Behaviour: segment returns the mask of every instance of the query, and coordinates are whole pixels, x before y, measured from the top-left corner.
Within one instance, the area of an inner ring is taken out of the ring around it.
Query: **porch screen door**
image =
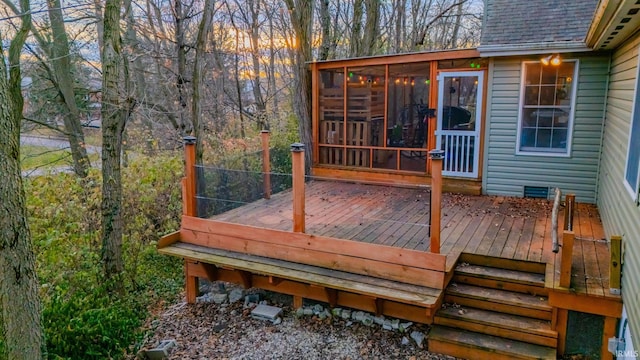
[[[443,175],[447,176],[477,178],[478,174],[480,143],[479,139],[482,115],[484,71],[462,71],[460,72],[441,72],[438,77],[439,84],[436,139],[437,139],[436,147],[445,151],[443,163]]]

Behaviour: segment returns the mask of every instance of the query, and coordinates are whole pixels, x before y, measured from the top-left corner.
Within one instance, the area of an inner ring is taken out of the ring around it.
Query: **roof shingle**
[[[574,41],[584,41],[597,5],[598,0],[563,0],[559,1],[543,0],[486,0],[482,34],[481,39],[481,46]]]

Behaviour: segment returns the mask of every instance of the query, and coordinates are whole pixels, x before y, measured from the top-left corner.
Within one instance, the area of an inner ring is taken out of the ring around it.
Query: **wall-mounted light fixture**
[[[562,60],[559,54],[552,54],[547,56],[540,59],[540,61],[543,65],[547,66],[548,65],[559,66],[562,62]]]

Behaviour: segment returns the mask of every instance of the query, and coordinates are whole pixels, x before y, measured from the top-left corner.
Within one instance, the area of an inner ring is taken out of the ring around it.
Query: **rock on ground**
[[[454,359],[454,358],[429,352],[418,348],[413,340],[407,344],[406,335],[398,332],[383,330],[379,325],[371,327],[356,323],[346,327],[346,319],[338,318],[319,320],[318,316],[297,318],[291,306],[291,297],[278,294],[265,293],[268,304],[283,307],[284,311],[281,323],[276,325],[267,321],[252,319],[249,314],[251,309],[244,309],[241,302],[230,304],[216,304],[212,302],[192,304],[179,303],[172,306],[148,322],[148,335],[138,347],[142,349],[152,349],[165,339],[176,339],[176,345],[170,352],[168,359],[302,359],[309,360],[340,359],[409,359],[413,360],[436,359]],[[411,330],[427,333],[429,327],[419,324],[413,324]],[[129,359],[134,359],[136,355],[130,355]]]

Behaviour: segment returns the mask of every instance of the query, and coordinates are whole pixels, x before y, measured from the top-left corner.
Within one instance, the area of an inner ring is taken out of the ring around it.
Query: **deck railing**
[[[237,156],[224,158],[213,165],[200,165],[188,158],[191,156],[188,147],[185,149],[187,169],[188,173],[192,171],[195,178],[195,183],[191,184],[192,180],[188,181],[195,192],[192,193],[194,197],[195,215],[202,218],[207,218],[222,213],[263,198],[268,200],[273,194],[292,188],[291,173],[280,173],[271,171],[272,165],[270,159],[275,158],[283,158],[286,149],[274,149],[269,147],[269,132],[262,132],[262,150]]]
[[[319,179],[305,174],[304,153],[304,145],[295,143],[291,147],[292,174],[271,172],[270,151],[265,151],[268,147],[268,133],[263,133],[263,151],[231,161],[224,161],[215,166],[195,165],[195,138],[185,137],[185,162],[186,170],[183,182],[184,215],[193,217],[208,218],[260,200],[270,198],[272,194],[292,189],[292,227],[290,231],[304,233],[306,229],[305,222],[305,183]],[[433,177],[432,178],[429,224],[419,224],[413,219],[376,219],[375,215],[366,217],[368,222],[392,222],[407,227],[429,227],[425,233],[429,240],[429,250],[433,253],[440,254],[440,234],[443,150],[435,150],[430,153]],[[263,206],[279,206],[264,201]]]

